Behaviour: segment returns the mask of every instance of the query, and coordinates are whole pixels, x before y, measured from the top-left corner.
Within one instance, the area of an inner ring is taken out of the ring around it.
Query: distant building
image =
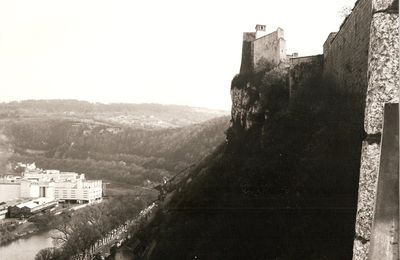
[[[262,67],[269,63],[270,64],[279,64],[280,62],[288,59],[286,52],[286,42],[284,38],[284,30],[281,28],[277,28],[277,30],[273,32],[266,34],[266,26],[264,25],[257,24],[255,28],[255,32],[247,32],[243,33],[242,61],[241,66],[240,73],[247,73]]]
[[[46,182],[74,181],[78,179],[85,179],[85,175],[84,174],[80,174],[73,172],[62,172],[58,170],[48,170],[34,169],[30,169],[22,173],[23,180],[27,180],[35,182],[48,181]]]
[[[12,183],[17,182],[21,180],[21,176],[11,175],[5,175],[4,177],[0,178],[1,181],[3,182],[7,182]]]
[[[58,170],[44,170],[36,168],[35,164],[19,164],[18,166],[25,169],[21,176],[8,177],[0,179],[0,190],[2,191],[0,195],[0,201],[6,201],[17,198],[44,198],[60,200],[61,202],[84,203],[91,203],[99,201],[102,199],[103,189],[102,180],[86,180],[85,175],[72,172],[61,172]]]
[[[48,197],[52,196],[56,199],[62,202],[85,203],[92,203],[101,200],[102,196],[102,190],[103,186],[101,180],[86,180],[85,175],[72,172],[61,172],[58,170],[43,170],[35,168],[31,168],[23,173],[23,179],[28,180],[33,183],[39,183],[39,189],[40,197]]]
[[[5,218],[6,218],[8,211],[8,207],[4,205],[6,204],[5,202],[1,202],[0,205],[0,220],[4,219]]]
[[[79,179],[73,182],[53,182],[54,188],[54,197],[60,201],[72,202],[77,203],[93,203],[102,199],[102,190],[103,186],[101,180],[85,180]]]
[[[10,218],[22,218],[29,217],[40,212],[50,209],[54,207],[58,204],[54,199],[50,198],[39,198],[32,200],[25,202],[24,202],[11,206],[8,207],[8,213]]]
[[[21,188],[20,183],[1,182],[0,185],[0,202],[4,202],[19,198],[21,197]]]
[[[20,179],[15,182],[4,181],[4,179],[0,181],[0,202],[3,202],[15,199],[22,198],[29,198],[50,197],[54,197],[53,193],[53,189],[48,183],[38,182],[34,182],[24,179]]]

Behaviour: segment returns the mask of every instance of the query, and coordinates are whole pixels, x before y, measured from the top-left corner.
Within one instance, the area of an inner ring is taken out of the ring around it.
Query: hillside
[[[351,259],[357,196],[357,186],[359,170],[361,141],[364,135],[362,125],[362,109],[353,105],[360,97],[342,94],[338,87],[316,75],[306,82],[303,89],[297,91],[296,95],[289,100],[286,68],[278,67],[271,70],[265,70],[255,73],[237,75],[232,82],[232,124],[227,133],[227,143],[222,145],[211,155],[185,174],[174,187],[165,187],[169,192],[159,203],[159,209],[152,220],[143,228],[138,230],[134,238],[127,246],[134,247],[131,254],[140,259]]]
[[[66,107],[64,105],[52,114],[47,111],[45,115],[41,106],[33,105],[23,108],[28,111],[18,117],[13,114],[3,115],[0,125],[2,135],[3,167],[10,162],[14,164],[18,162],[36,162],[37,166],[46,169],[56,169],[86,173],[91,178],[98,178],[127,184],[153,186],[174,175],[178,172],[199,160],[211,152],[221,143],[225,140],[224,132],[228,126],[229,118],[223,116],[182,127],[132,127],[122,124],[90,119],[96,117],[98,112],[80,113],[79,118],[59,116]],[[168,115],[172,118],[179,115],[174,112],[164,112],[158,113]],[[200,120],[199,115],[204,112],[195,112],[192,121]],[[203,119],[212,115],[207,113]],[[189,110],[185,112],[189,118]]]
[[[80,120],[86,122],[99,122],[122,126],[128,126],[132,128],[148,129],[171,128],[181,127],[206,121],[216,117],[228,115],[226,111],[175,105],[145,104],[135,104],[113,103],[109,104],[97,103],[90,103],[85,101],[71,100],[24,100],[24,101],[5,103],[0,104],[0,118],[6,118],[11,117],[15,118],[24,117],[53,117]]]

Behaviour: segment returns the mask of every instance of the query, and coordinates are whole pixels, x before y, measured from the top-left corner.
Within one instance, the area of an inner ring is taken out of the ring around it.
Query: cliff
[[[150,223],[136,233],[129,246],[135,247],[133,254],[140,259],[268,259],[274,258],[289,259],[351,259],[355,216],[359,160],[359,153],[363,136],[362,125],[354,123],[347,112],[352,101],[343,97],[331,83],[324,81],[320,75],[309,78],[293,97],[289,99],[288,63],[258,71],[259,72],[237,75],[232,81],[231,91],[233,104],[231,124],[227,132],[227,141],[212,155],[165,186],[166,194],[160,197],[159,209]]]
[[[277,65],[266,62],[255,69],[251,61],[255,59],[252,49],[253,34],[245,34],[244,40],[241,73],[233,78],[231,88],[232,104],[231,123],[227,133],[227,139],[214,154],[167,185],[160,198],[158,211],[149,223],[137,231],[130,245],[134,245],[132,254],[142,259],[352,259],[366,259],[368,255],[379,161],[384,103],[398,103],[399,78],[398,49],[398,15],[394,10],[398,10],[398,1],[359,0],[338,31],[330,34],[324,45],[324,55],[283,61]]]

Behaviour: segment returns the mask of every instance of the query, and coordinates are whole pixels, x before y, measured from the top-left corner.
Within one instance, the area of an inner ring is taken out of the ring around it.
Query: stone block
[[[356,239],[354,242],[353,247],[353,260],[366,260],[368,256],[368,254],[370,242],[366,242],[364,243],[359,240]]]
[[[398,10],[398,0],[373,0],[372,2],[373,12],[379,12],[384,11],[390,9],[396,9],[396,4]]]
[[[368,241],[371,237],[371,231],[373,219],[377,182],[379,170],[380,150],[380,145],[376,143],[372,144],[368,144],[368,142],[364,141],[362,146],[361,163],[359,186],[358,204],[355,230],[356,236]]]
[[[373,17],[371,25],[371,31],[369,53],[369,65],[368,72],[369,78],[366,102],[365,120],[364,125],[365,131],[369,134],[374,134],[382,132],[383,114],[384,103],[394,103],[399,102],[399,82],[400,78],[399,63],[399,18],[398,14],[376,13]]]

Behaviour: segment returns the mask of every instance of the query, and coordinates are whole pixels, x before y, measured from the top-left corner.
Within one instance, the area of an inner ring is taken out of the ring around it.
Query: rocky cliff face
[[[160,196],[159,209],[154,218],[139,232],[131,243],[135,247],[133,254],[141,259],[295,259],[347,259],[351,257],[354,230],[355,210],[362,125],[354,123],[348,115],[352,101],[343,97],[329,84],[325,84],[319,76],[304,82],[304,88],[296,90],[296,95],[289,100],[288,73],[289,65],[284,63],[275,67],[267,67],[263,70],[238,75],[232,80],[231,91],[233,105],[231,124],[227,132],[227,142],[221,145],[218,150],[197,165],[170,182]]]
[[[289,63],[287,62],[274,67],[269,66],[254,73],[240,74],[233,79],[231,87],[232,109],[231,108],[232,123],[231,127],[237,127],[248,130],[258,125],[259,126],[265,122],[271,112],[279,108],[273,106],[284,106],[288,103],[289,94],[288,90],[289,88],[288,83]],[[280,99],[272,101],[271,98],[275,98]],[[275,97],[270,96],[274,91]]]
[[[331,35],[325,44],[323,66],[313,66],[311,70],[305,65],[308,76],[286,63],[274,67],[268,64],[261,70],[244,69],[232,80],[231,91],[232,100],[231,123],[227,133],[227,142],[221,145],[216,152],[174,180],[159,201],[160,209],[151,222],[140,230],[132,243],[134,247],[133,254],[141,259],[351,259],[366,259],[368,254],[380,152],[380,134],[382,130],[382,109],[385,102],[398,102],[399,76],[398,50],[399,46],[398,25],[398,0],[358,0],[352,14],[344,21],[339,32]],[[295,91],[290,91],[291,79],[302,79]]]

